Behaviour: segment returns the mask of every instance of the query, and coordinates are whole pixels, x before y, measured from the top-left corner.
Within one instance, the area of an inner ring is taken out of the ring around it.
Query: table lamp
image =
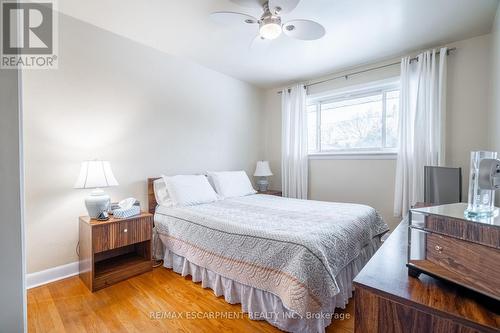
[[[73,188],[82,189],[93,189],[90,195],[85,200],[85,204],[89,217],[94,219],[98,218],[100,214],[108,210],[110,203],[110,197],[100,188],[119,185],[112,172],[110,164],[108,161],[93,160],[91,161],[86,161],[82,162],[79,176]]]
[[[256,183],[260,192],[264,192],[268,190],[267,189],[269,184],[267,177],[273,175],[273,174],[270,169],[268,161],[258,161],[256,167],[256,169],[254,175],[256,177],[261,177],[257,181]]]

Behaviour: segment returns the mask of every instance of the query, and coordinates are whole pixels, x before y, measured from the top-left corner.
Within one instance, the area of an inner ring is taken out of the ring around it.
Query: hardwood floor
[[[211,289],[203,289],[199,283],[193,283],[189,278],[185,278],[163,267],[155,269],[151,272],[140,275],[94,293],[90,292],[77,276],[28,290],[28,328],[30,333],[39,332],[138,332],[144,333],[155,332],[281,332],[264,321],[249,320],[246,315],[241,318],[241,306],[226,303],[223,297],[216,297]],[[338,312],[350,315],[349,319],[334,321],[326,331],[330,333],[351,333],[354,329],[354,309],[352,299],[347,308]],[[210,312],[219,313],[232,313],[234,318],[186,318],[193,315],[206,314]],[[169,312],[178,318],[166,318],[164,314]],[[159,316],[164,318],[152,318],[153,312],[160,312]]]

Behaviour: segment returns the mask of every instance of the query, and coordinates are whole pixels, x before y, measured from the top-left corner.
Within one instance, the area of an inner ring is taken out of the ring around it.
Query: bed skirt
[[[193,282],[201,282],[201,287],[213,289],[215,296],[224,296],[227,303],[234,304],[240,303],[244,313],[248,313],[250,320],[265,320],[275,327],[288,332],[299,332],[318,333],[325,332],[325,328],[336,320],[333,315],[335,308],[344,308],[352,296],[353,288],[352,282],[354,278],[382,244],[377,236],[369,245],[364,248],[358,257],[340,271],[336,278],[340,291],[337,295],[330,299],[330,303],[325,306],[320,313],[313,313],[303,318],[284,307],[279,297],[269,292],[254,288],[224,277],[210,270],[192,263],[185,258],[174,253],[168,249],[163,248],[164,267],[172,269],[183,276],[191,276]]]

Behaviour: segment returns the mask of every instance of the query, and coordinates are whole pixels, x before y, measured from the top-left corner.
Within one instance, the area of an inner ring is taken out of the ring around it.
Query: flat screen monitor
[[[461,168],[442,167],[430,166],[424,166],[424,202],[432,204],[442,204],[459,203],[462,199],[462,187]]]

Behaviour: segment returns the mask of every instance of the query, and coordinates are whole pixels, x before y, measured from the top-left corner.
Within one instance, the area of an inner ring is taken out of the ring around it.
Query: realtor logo
[[[21,65],[23,69],[30,68],[57,68],[57,57],[55,50],[57,45],[56,40],[56,22],[54,12],[54,1],[35,2],[29,1],[21,2],[17,2],[10,0],[0,0],[1,4],[2,31],[1,35],[2,41],[1,68],[14,68]]]

